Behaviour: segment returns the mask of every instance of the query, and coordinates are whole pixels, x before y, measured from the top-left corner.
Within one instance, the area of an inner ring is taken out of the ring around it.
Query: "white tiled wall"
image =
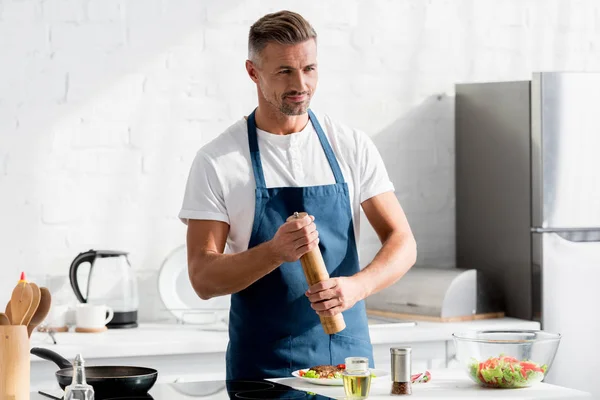
[[[153,275],[169,252],[184,241],[185,227],[176,219],[188,170],[195,151],[255,105],[255,90],[244,69],[248,26],[263,14],[285,8],[300,12],[312,22],[319,34],[320,86],[312,106],[369,133],[382,153],[419,243],[419,265],[452,266],[454,261],[453,88],[454,82],[527,79],[534,70],[600,70],[600,4],[596,1],[474,0],[269,1],[229,0],[0,0],[0,301],[6,300],[19,272],[63,274],[78,252],[91,248],[127,249],[144,282],[144,307],[156,303]],[[377,251],[377,238],[367,229],[362,235],[361,251],[364,264]]]

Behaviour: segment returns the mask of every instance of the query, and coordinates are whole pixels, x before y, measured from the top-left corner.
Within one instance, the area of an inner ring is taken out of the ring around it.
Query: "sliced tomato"
[[[305,375],[306,373],[307,372],[301,370],[300,369],[299,374],[301,377]]]
[[[498,359],[496,358],[490,358],[483,363],[483,368],[486,369],[495,369],[498,363]]]
[[[336,367],[339,369],[344,369],[346,368],[345,365],[346,364],[338,364]]]
[[[543,370],[536,365],[532,363],[526,362],[521,362],[522,370],[530,370],[538,372],[543,372]]]

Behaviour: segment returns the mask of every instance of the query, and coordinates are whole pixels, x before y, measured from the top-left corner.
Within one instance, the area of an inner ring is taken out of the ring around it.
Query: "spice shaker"
[[[391,395],[412,395],[411,370],[411,347],[404,347],[402,348],[390,348],[391,356],[391,376],[392,380]]]

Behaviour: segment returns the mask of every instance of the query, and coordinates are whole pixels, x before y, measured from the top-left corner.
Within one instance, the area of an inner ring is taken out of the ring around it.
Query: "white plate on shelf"
[[[170,253],[162,264],[158,277],[158,291],[165,308],[169,311],[181,322],[191,324],[213,324],[220,321],[222,318],[226,318],[230,307],[230,295],[217,297],[207,300],[202,300],[195,292],[191,285],[188,274],[187,251],[186,245],[182,245]]]
[[[306,369],[299,370],[292,372],[293,376],[301,380],[312,384],[330,386],[343,386],[343,381],[341,378],[337,379],[333,378],[332,379],[322,378],[307,378],[300,376],[300,371],[308,372],[308,368]],[[376,376],[371,379],[374,380],[379,379],[390,375],[388,371],[377,369],[371,369],[371,373]]]

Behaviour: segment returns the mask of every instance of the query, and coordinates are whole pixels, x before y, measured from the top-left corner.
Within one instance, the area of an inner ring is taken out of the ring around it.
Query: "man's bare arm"
[[[209,299],[213,297],[235,293],[241,291],[285,262],[296,261],[304,254],[318,245],[318,232],[311,216],[285,223],[279,229],[272,240],[265,242],[246,251],[235,254],[223,254],[230,225],[221,221],[205,220],[189,220],[187,234],[188,264],[189,277],[193,287],[201,299]]]
[[[367,218],[373,227],[382,243],[382,247],[369,265],[355,275],[365,287],[363,299],[391,285],[400,279],[416,262],[417,248],[415,240],[404,212],[393,192],[387,192],[363,201],[362,206]]]

